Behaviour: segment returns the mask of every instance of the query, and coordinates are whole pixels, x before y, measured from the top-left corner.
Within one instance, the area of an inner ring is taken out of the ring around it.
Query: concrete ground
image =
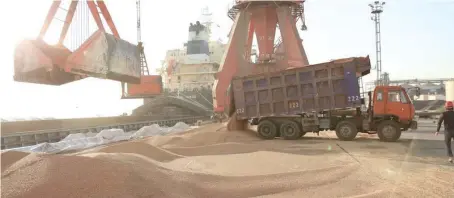
[[[402,136],[398,142],[380,142],[376,134],[359,134],[355,140],[350,142],[338,140],[334,132],[322,132],[318,138],[316,135],[309,134],[302,139],[303,140],[307,139],[315,143],[318,142],[326,142],[325,139],[329,139],[336,143],[330,143],[346,151],[353,156],[368,154],[368,157],[387,159],[394,159],[438,165],[446,165],[454,167],[453,164],[448,163],[448,159],[446,147],[444,142],[443,127],[438,135],[435,135],[436,127],[436,120],[418,120],[419,125],[417,130],[411,130],[402,132]]]

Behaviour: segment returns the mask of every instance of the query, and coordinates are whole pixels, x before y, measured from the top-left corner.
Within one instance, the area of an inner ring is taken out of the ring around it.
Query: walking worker
[[[442,123],[444,123],[444,127],[445,129],[444,133],[445,143],[447,147],[447,150],[449,158],[449,162],[453,163],[453,154],[451,144],[451,140],[454,139],[454,106],[452,101],[447,101],[445,105],[446,111],[442,113],[438,121],[437,130],[436,135],[438,135]]]

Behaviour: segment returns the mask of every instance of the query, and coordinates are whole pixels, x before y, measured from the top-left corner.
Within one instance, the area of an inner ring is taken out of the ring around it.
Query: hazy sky
[[[46,0],[6,1],[0,13],[2,28],[0,39],[0,59],[3,63],[0,67],[0,117],[88,117],[100,115],[117,115],[131,110],[141,104],[142,100],[120,100],[120,84],[116,82],[91,78],[61,86],[48,86],[13,82],[13,49],[21,39],[37,37],[51,2]],[[454,0],[390,0],[386,2],[382,18],[383,71],[389,72],[392,79],[418,78],[433,78],[454,77]],[[342,57],[371,55],[372,61],[375,61],[374,25],[370,18],[370,8],[366,5],[372,1],[365,0],[307,0],[306,7],[307,31],[301,34],[310,63],[316,63]],[[167,49],[181,47],[187,38],[188,24],[197,20],[203,7],[208,6],[213,13],[215,23],[221,27],[215,30],[215,37],[225,37],[233,22],[226,16],[227,7],[231,0],[184,0],[162,1],[142,0],[142,36],[148,61],[153,69],[158,67]],[[136,42],[136,17],[134,0],[106,0],[107,5],[122,38],[131,42]],[[369,81],[375,79],[375,74],[371,73],[365,80]],[[50,38],[57,34],[49,31]],[[54,21],[58,25],[62,24],[58,21]]]

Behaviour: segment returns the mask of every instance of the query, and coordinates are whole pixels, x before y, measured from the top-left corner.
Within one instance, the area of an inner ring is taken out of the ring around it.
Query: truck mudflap
[[[410,129],[414,130],[417,129],[418,125],[416,121],[411,121],[410,124]]]

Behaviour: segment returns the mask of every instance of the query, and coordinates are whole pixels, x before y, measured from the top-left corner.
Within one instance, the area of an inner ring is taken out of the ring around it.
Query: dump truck
[[[253,125],[257,125],[257,131],[259,136],[264,139],[273,139],[277,137],[290,140],[298,139],[309,132],[318,133],[322,131],[334,131],[340,140],[351,141],[360,133],[378,134],[380,140],[390,142],[398,141],[402,131],[417,128],[417,123],[414,119],[415,111],[413,104],[405,89],[399,86],[376,86],[373,92],[364,93],[360,92],[360,78],[370,73],[371,66],[369,56],[333,60],[328,62],[296,68],[290,68],[276,72],[234,77],[226,94],[230,96],[229,116],[237,122],[249,121]]]

